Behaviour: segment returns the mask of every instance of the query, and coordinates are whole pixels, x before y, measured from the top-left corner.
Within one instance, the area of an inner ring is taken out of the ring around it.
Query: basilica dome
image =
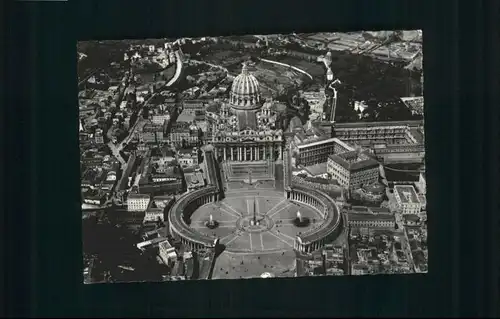
[[[230,103],[233,109],[238,110],[255,110],[261,107],[259,83],[255,76],[251,75],[248,69],[246,62],[243,66],[241,74],[236,77],[233,82],[230,94]]]

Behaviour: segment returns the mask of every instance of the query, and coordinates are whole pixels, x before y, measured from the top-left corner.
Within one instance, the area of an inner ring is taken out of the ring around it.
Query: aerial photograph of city
[[[427,273],[428,269],[422,35],[421,30],[372,31],[244,35],[191,38],[132,39],[77,42],[80,171],[84,283],[162,282],[167,281]]]

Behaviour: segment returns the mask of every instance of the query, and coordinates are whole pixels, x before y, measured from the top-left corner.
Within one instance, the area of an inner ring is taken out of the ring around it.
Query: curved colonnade
[[[324,193],[317,190],[313,190],[300,186],[294,186],[287,196],[289,200],[312,207],[318,211],[323,219],[323,221],[320,226],[307,232],[297,236],[294,245],[295,250],[305,253],[312,252],[323,247],[328,243],[334,240],[340,233],[342,229],[342,222],[341,215],[333,199]],[[170,210],[168,216],[170,233],[176,238],[179,238],[183,244],[193,249],[201,249],[214,246],[214,238],[205,235],[190,228],[187,222],[194,211],[205,204],[218,201],[220,195],[215,187],[207,187],[186,194],[175,203]]]
[[[217,191],[216,187],[212,186],[193,191],[188,193],[183,196],[173,205],[168,214],[169,228],[170,232],[175,238],[179,238],[184,245],[186,245],[192,249],[200,249],[208,247],[213,247],[214,243],[214,238],[205,235],[190,228],[187,221],[195,210],[204,205],[211,202],[215,202],[219,200],[220,193]]]
[[[314,207],[319,212],[323,219],[323,223],[319,227],[297,236],[294,245],[295,250],[305,253],[312,252],[323,247],[328,243],[334,240],[340,233],[342,229],[342,220],[340,212],[333,199],[326,194],[320,191],[296,185],[294,185],[287,196],[289,200]]]

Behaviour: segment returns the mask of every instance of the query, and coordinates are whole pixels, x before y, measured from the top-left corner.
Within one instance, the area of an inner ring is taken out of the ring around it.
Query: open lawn
[[[218,65],[225,67],[227,67],[238,64],[247,59],[249,57],[245,53],[241,51],[231,50],[214,50],[204,54],[201,60]]]
[[[284,89],[291,86],[295,83],[301,84],[309,78],[300,73],[284,67],[265,62],[258,61],[249,67],[250,71],[259,81],[261,85],[261,92],[264,97],[270,96],[277,91],[278,85],[282,85]],[[237,76],[241,71],[241,63],[247,60],[249,55],[243,51],[229,50],[215,50],[206,53],[200,59],[206,62],[222,66],[228,69],[230,75]],[[314,74],[324,74],[320,64],[315,65],[311,64],[306,61],[299,65],[300,59],[295,59],[293,65],[305,70],[307,73],[310,68]]]
[[[311,74],[315,78],[323,79],[325,72],[325,68],[323,64],[315,61],[311,62],[307,61],[308,60],[293,57],[285,56],[279,57],[269,57],[268,60],[273,60],[291,65],[303,70]]]
[[[335,76],[339,78],[343,83],[341,92],[349,93],[356,100],[367,100],[373,97],[379,100],[386,100],[410,95],[409,89],[418,93],[420,89],[419,74],[412,77],[409,72],[402,67],[376,60],[370,57],[335,51],[332,51],[332,61],[331,68]],[[325,74],[325,68],[321,63],[313,62],[298,58],[285,56],[287,57],[275,57],[270,59],[296,66],[308,72],[315,78],[317,77],[323,79]]]
[[[339,38],[339,36],[335,33],[327,33],[326,32],[322,33],[309,34],[302,36],[306,39],[309,39],[324,42],[329,42]]]
[[[258,79],[260,83],[270,87],[275,88],[279,85],[282,85],[286,88],[291,86],[295,83],[302,84],[307,77],[301,73],[283,66],[276,65],[266,62],[258,61],[251,70],[254,76]]]

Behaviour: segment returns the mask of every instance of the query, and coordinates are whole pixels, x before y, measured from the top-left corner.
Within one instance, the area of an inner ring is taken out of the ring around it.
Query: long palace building
[[[346,123],[336,124],[334,127],[334,131],[335,137],[347,142],[363,144],[381,143],[394,144],[416,144],[418,139],[413,135],[409,126],[408,125],[391,123],[378,123]]]
[[[371,122],[341,123],[321,122],[316,124],[325,132],[327,136],[334,137],[348,144],[371,148],[374,154],[377,158],[385,163],[396,162],[412,162],[423,161],[425,155],[424,134],[423,120],[418,121]]]
[[[211,143],[215,148],[216,157],[226,161],[236,161],[241,162],[269,160],[273,161],[282,159],[282,130],[276,124],[277,113],[273,111],[273,102],[262,103],[258,80],[249,72],[247,64],[243,64],[242,73],[234,79],[230,93],[229,101],[218,105],[211,105],[207,110],[208,119],[211,123],[212,133]]]

